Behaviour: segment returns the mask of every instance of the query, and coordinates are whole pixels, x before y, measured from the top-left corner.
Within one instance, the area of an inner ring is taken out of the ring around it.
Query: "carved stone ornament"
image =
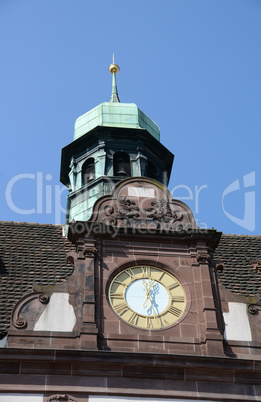
[[[121,197],[123,198],[117,198],[115,202],[114,206],[110,205],[106,205],[104,209],[106,217],[105,219],[105,223],[115,226],[122,226],[121,221],[125,223],[130,224],[130,221],[134,218],[138,218],[140,215],[140,211],[135,202],[130,200],[125,197]]]
[[[104,218],[104,222],[113,226],[137,226],[142,221],[145,226],[151,224],[150,226],[156,228],[163,228],[174,229],[178,221],[180,222],[179,228],[183,228],[181,222],[183,219],[183,215],[181,211],[171,209],[170,205],[167,201],[162,199],[150,202],[150,207],[142,210],[138,207],[136,205],[135,201],[131,201],[125,197],[123,198],[118,198],[115,203],[115,208],[111,205],[106,205],[104,209],[106,217]]]
[[[55,394],[57,395],[53,395],[47,398],[46,401],[47,402],[57,401],[62,402],[78,402],[77,399],[76,399],[71,396],[66,394],[61,394],[63,395]]]
[[[102,222],[106,225],[116,227],[120,227],[163,230],[172,231],[189,230],[197,228],[193,215],[189,207],[179,200],[173,200],[170,192],[162,185],[154,180],[146,178],[131,178],[118,183],[115,187],[112,195],[103,197],[96,202],[92,216],[89,221],[95,222]]]
[[[256,303],[252,303],[248,305],[248,312],[253,315],[259,314],[259,311],[261,311],[261,300],[260,300]]]
[[[23,318],[19,318],[14,322],[14,326],[19,329],[25,328],[27,324],[25,320]]]
[[[197,258],[198,263],[201,264],[208,264],[212,261],[211,260],[210,256],[206,255],[207,256],[203,255],[199,255]]]
[[[12,313],[11,320],[14,327],[18,329],[24,329],[26,328],[28,323],[23,315],[23,311],[27,308],[28,304],[35,303],[39,305],[43,304],[47,304],[49,301],[49,297],[46,293],[40,292],[33,292],[21,298],[15,306]]]
[[[182,221],[183,217],[183,215],[181,211],[173,210],[170,208],[170,203],[165,200],[161,199],[159,200],[154,201],[156,202],[151,202],[151,204],[152,208],[147,208],[146,211],[148,212],[147,216],[148,218],[152,218],[155,220],[174,223],[177,221]]]
[[[131,218],[138,217],[140,216],[140,212],[138,207],[136,205],[135,201],[130,201],[132,200],[125,198],[127,197],[121,197],[123,198],[118,198],[116,199],[115,208],[115,214],[120,218]]]
[[[49,297],[46,293],[41,293],[39,296],[39,300],[42,304],[46,304],[48,303],[50,298]]]

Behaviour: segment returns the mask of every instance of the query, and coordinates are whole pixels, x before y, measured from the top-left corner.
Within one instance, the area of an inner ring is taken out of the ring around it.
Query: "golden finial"
[[[120,68],[116,63],[115,65],[114,58],[114,52],[113,55],[113,62],[109,67],[110,74],[111,72],[112,74],[115,73],[117,74],[119,72]]]

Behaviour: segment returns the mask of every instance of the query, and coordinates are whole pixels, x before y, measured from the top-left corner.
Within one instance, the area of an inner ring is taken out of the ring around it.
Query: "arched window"
[[[131,176],[130,159],[128,154],[124,152],[116,152],[114,155],[113,160],[114,176],[120,176],[129,177]]]
[[[84,163],[82,167],[82,184],[84,185],[91,181],[91,180],[95,179],[95,169],[94,158],[88,158]]]
[[[148,161],[147,164],[147,177],[156,179],[157,177],[157,171],[155,165],[150,161]]]

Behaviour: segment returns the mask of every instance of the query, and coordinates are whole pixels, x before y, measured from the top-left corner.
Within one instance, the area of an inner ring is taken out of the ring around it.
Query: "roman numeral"
[[[169,324],[164,318],[163,320],[167,327],[168,325],[169,327]]]
[[[124,299],[123,293],[111,293],[111,298],[120,299]]]
[[[141,267],[144,279],[145,277],[150,278],[151,276],[151,271],[150,267]]]
[[[119,284],[125,287],[128,286],[126,284],[117,279],[115,279],[114,282],[115,283]]]
[[[121,302],[123,303],[118,304],[114,306],[113,305],[115,312],[116,310],[117,314],[122,315],[127,311],[128,311],[129,308],[126,302]]]
[[[130,278],[135,280],[136,278],[135,274],[134,273],[131,268],[127,269],[125,271],[130,277]]]
[[[160,326],[161,327],[165,326],[164,325],[161,317],[157,317],[157,320]]]
[[[161,328],[166,327],[164,326],[169,326],[169,324],[166,320],[165,318],[161,317],[157,317],[157,320]]]
[[[178,287],[179,287],[179,283],[175,282],[175,283],[167,287],[170,291]]]
[[[177,317],[179,317],[182,311],[182,310],[179,309],[173,306],[170,306],[169,310],[168,310],[169,312]]]
[[[128,320],[129,323],[132,324],[137,325],[138,319],[139,319],[139,315],[137,313],[133,312],[133,313],[129,319]]]
[[[172,296],[172,302],[184,302],[185,301],[185,297],[183,296]]]
[[[160,277],[159,280],[160,282],[165,274],[165,272],[163,272]]]
[[[146,328],[153,328],[152,322],[152,318],[148,317],[146,319]]]

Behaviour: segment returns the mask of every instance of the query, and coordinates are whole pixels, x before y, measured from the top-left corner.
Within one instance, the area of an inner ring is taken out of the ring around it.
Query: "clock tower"
[[[7,312],[11,301],[16,303],[13,308],[5,346],[1,348],[1,380],[0,400],[49,402],[56,401],[93,402],[154,401],[261,401],[260,328],[260,302],[257,296],[260,280],[258,256],[261,238],[253,236],[222,235],[215,230],[198,227],[189,206],[173,198],[167,187],[174,156],[160,142],[159,127],[134,104],[120,103],[115,77],[120,68],[113,62],[109,68],[112,75],[112,93],[110,101],[101,104],[76,120],[74,141],[62,149],[61,180],[69,189],[66,228],[66,237],[60,225],[48,225],[2,222],[3,256],[2,272],[3,282],[2,288]],[[47,279],[42,287],[32,280],[42,276]]]
[[[115,64],[114,59],[108,70],[112,73],[112,92],[110,102],[104,102],[77,119],[75,123],[74,141],[62,149],[61,172],[61,182],[68,187],[69,192],[67,204],[67,224],[72,221],[84,221],[90,218],[94,204],[100,197],[111,193],[113,187],[120,181],[129,177],[149,177],[167,185],[170,177],[174,155],[160,143],[160,130],[156,123],[154,122],[133,103],[120,103],[116,82],[116,75],[119,71],[119,66]]]
[[[74,267],[73,275],[65,282],[51,287],[34,289],[34,293],[23,298],[13,311],[13,326],[9,333],[9,345],[35,343],[43,349],[52,345],[56,348],[85,349],[108,351],[149,352],[224,356],[222,322],[213,254],[221,234],[213,230],[202,229],[197,226],[189,206],[178,200],[174,200],[166,186],[170,177],[173,155],[160,142],[160,132],[158,126],[135,105],[120,102],[115,79],[120,67],[113,62],[109,68],[112,75],[112,93],[110,101],[101,104],[76,120],[74,141],[62,149],[61,180],[69,189],[67,213],[67,233],[69,241],[75,246],[75,251],[69,252],[67,257]]]

